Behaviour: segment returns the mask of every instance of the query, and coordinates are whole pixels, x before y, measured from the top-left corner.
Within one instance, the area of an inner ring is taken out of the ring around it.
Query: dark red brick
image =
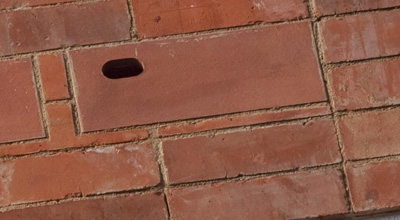
[[[63,203],[55,205],[37,207],[11,211],[10,212],[0,213],[0,219],[9,220],[89,220],[136,220],[151,219],[158,220],[167,219],[167,212],[163,197],[164,196],[153,194],[145,194],[141,195],[133,195],[113,197],[108,197],[100,199],[93,199],[73,202]]]
[[[37,92],[35,88],[34,77],[32,69],[32,63],[30,59],[21,59],[17,60],[0,61],[0,120],[0,143],[37,138],[45,137],[39,106],[39,101],[37,96]]]
[[[149,144],[137,145],[130,144],[120,147],[109,147],[97,148],[69,153],[62,153],[50,156],[42,157],[27,157],[1,162],[0,189],[0,205],[5,206],[5,205],[31,202],[46,200],[54,200],[79,195],[96,194],[117,191],[136,189],[153,186],[159,182],[159,172],[152,146]]]
[[[399,146],[400,140],[400,128],[399,124],[400,112],[400,108],[393,109],[382,111],[376,111],[342,117],[339,121],[340,132],[343,140],[345,157],[348,159],[358,159],[383,156],[396,154],[400,154],[400,150]]]
[[[348,164],[347,169],[347,173],[351,197],[355,212],[381,209],[386,209],[400,206],[400,188],[398,184],[400,181],[400,161],[397,160],[393,161],[371,162],[366,163]]]
[[[337,62],[351,60],[357,60],[376,57],[400,54],[400,43],[399,39],[400,31],[400,10],[394,10],[390,11],[386,11],[373,13],[369,13],[339,18],[324,19],[319,23],[320,35],[321,33],[323,43],[322,48],[326,61],[331,62]]]
[[[190,118],[297,104],[324,101],[326,96],[316,60],[315,53],[312,47],[311,28],[309,23],[295,23],[251,30],[236,31],[214,35],[205,35],[186,38],[147,42],[108,48],[98,48],[72,51],[71,55],[77,86],[77,100],[83,131],[89,131]],[[120,59],[128,57],[136,57],[144,64],[144,73],[134,78],[113,79],[106,78],[101,72],[103,64],[110,60]],[[274,41],[283,42],[278,44]]]
[[[337,170],[329,169],[310,172],[303,172],[296,174],[289,174],[273,176],[265,178],[236,182],[227,182],[210,185],[203,185],[184,188],[177,188],[169,189],[167,195],[171,212],[171,217],[176,220],[185,219],[199,220],[208,219],[228,219],[232,220],[253,219],[296,219],[310,217],[314,217],[347,212],[345,197],[345,192],[340,178],[340,174]]]
[[[114,0],[111,1],[82,4],[63,5],[57,6],[1,13],[0,16],[0,34],[0,55],[4,55],[44,50],[69,46],[73,45],[90,44],[130,39],[130,20],[127,9],[127,4],[125,0]]]
[[[293,169],[300,167],[307,167],[327,164],[339,162],[341,158],[335,134],[335,129],[331,119],[318,119],[303,125],[300,123],[276,126],[248,131],[243,131],[226,134],[222,134],[211,137],[196,137],[185,139],[166,141],[162,143],[165,163],[168,173],[168,181],[172,183],[187,182],[238,176],[240,174],[254,174]]]
[[[58,3],[71,2],[78,1],[80,0],[2,0],[4,1],[0,1],[0,8],[11,8],[24,7],[31,6],[48,5]]]
[[[335,108],[339,110],[350,109],[354,109],[376,107],[387,105],[400,104],[400,59],[394,60],[372,62],[350,66],[345,66],[333,69],[329,77],[333,90],[333,96]]]
[[[386,8],[400,6],[400,0],[312,0],[315,10],[317,16],[329,15],[336,14],[346,13],[350,12],[361,11],[376,9]]]
[[[140,37],[143,38],[191,32],[205,30],[244,25],[260,22],[273,22],[308,17],[308,13],[306,3],[302,0],[257,0],[253,1],[231,0],[196,0],[192,1],[184,0],[151,0],[147,1],[135,0],[131,0],[137,30]]]

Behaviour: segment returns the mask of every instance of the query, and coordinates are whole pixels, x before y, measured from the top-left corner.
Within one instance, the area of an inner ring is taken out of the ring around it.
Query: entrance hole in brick
[[[138,60],[134,58],[128,58],[124,59],[112,60],[105,63],[102,68],[103,75],[110,79],[116,79],[132,77],[136,76],[142,73],[143,71],[143,67],[139,60]]]

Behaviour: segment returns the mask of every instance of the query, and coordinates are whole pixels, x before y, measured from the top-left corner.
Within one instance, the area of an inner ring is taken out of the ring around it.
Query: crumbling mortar
[[[110,0],[75,0],[77,1],[67,2],[61,2],[57,3],[45,4],[33,6],[29,6],[9,7],[1,9],[0,8],[0,13],[12,12],[17,11],[21,11],[37,9],[48,8],[65,5],[81,5],[99,2],[106,2]]]

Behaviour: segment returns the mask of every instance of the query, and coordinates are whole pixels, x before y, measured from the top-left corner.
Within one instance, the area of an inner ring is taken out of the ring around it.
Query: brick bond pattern
[[[323,217],[344,218],[396,210],[400,208],[400,147],[400,0],[257,0],[253,1],[231,0],[147,0],[6,0],[0,2],[0,213],[0,219],[61,219],[119,219],[295,219]],[[145,72],[132,80],[107,80],[99,71],[106,61],[134,56],[144,63]]]

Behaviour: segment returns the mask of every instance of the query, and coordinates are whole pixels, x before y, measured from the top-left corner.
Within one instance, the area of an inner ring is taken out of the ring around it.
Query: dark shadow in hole
[[[128,58],[124,59],[112,60],[105,63],[102,68],[103,75],[110,79],[117,79],[131,77],[136,76],[142,73],[143,71],[143,67],[142,65],[137,59],[133,58]]]

